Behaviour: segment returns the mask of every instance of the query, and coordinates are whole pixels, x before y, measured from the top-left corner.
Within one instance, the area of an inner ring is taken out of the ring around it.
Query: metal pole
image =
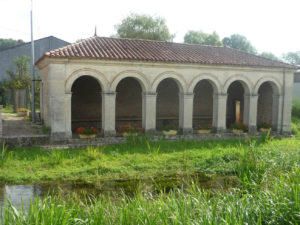
[[[31,1],[31,14],[30,12],[31,20],[31,54],[32,64],[31,68],[32,78],[32,121],[33,123],[37,122],[35,120],[35,71],[34,66],[35,68],[34,61],[34,48],[33,31],[33,18],[32,14],[33,5],[32,0]]]

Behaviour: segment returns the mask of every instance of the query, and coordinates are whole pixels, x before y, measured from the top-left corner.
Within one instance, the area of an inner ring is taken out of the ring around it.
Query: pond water
[[[226,190],[230,188],[238,186],[238,179],[234,176],[206,176],[200,173],[196,173],[191,175],[184,175],[180,174],[165,176],[154,177],[150,179],[139,179],[117,180],[104,180],[94,181],[93,183],[89,183],[81,181],[58,181],[44,182],[33,184],[11,185],[0,185],[0,207],[4,206],[7,198],[13,206],[18,207],[22,206],[26,209],[32,199],[33,200],[36,196],[43,197],[49,195],[55,195],[66,196],[72,194],[77,196],[80,198],[89,195],[97,196],[110,194],[109,195],[111,199],[117,199],[125,195],[132,197],[139,192],[150,192],[154,194],[160,193],[162,191],[168,192],[177,188],[180,188],[186,190],[194,184],[203,189],[214,190]]]

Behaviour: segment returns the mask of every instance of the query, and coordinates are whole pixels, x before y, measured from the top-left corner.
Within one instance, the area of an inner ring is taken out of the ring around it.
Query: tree
[[[277,56],[270,52],[263,52],[259,54],[260,56],[274,60],[279,60],[279,58]]]
[[[287,62],[294,65],[300,65],[300,51],[295,51],[297,52],[289,52],[285,54],[283,54],[283,59]]]
[[[219,35],[215,32],[214,32],[211,34],[205,33],[201,31],[197,31],[191,30],[187,32],[184,37],[184,43],[197,44],[209,45],[216,46],[222,46],[222,42],[220,40]]]
[[[15,68],[14,70],[8,70],[6,71],[10,78],[10,79],[5,82],[6,87],[12,89],[24,89],[30,86],[31,80],[31,78],[29,72],[29,62],[30,58],[24,55],[25,56],[20,57],[16,57],[14,60]]]
[[[7,39],[1,39],[0,37],[0,50],[3,50],[7,48],[11,47],[21,44],[25,43],[24,42],[24,41],[20,39],[19,40]]]
[[[140,14],[131,14],[131,15],[122,20],[121,24],[116,25],[115,27],[117,31],[116,37],[125,38],[150,39],[149,40],[172,41],[175,36],[175,35],[170,34],[168,27],[167,27],[165,19],[160,17],[154,17],[154,18],[148,15]]]
[[[255,54],[257,53],[256,49],[254,48],[250,42],[245,36],[238,34],[234,34],[229,37],[224,37],[222,41],[224,46],[236,49],[250,53]]]

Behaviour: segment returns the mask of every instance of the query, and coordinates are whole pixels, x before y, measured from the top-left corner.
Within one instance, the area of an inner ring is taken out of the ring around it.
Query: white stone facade
[[[293,77],[294,70],[281,68],[269,68],[230,66],[223,66],[192,64],[164,63],[137,61],[98,60],[84,59],[71,59],[45,58],[36,65],[40,68],[41,84],[41,114],[45,125],[51,128],[51,134],[54,139],[66,139],[72,137],[71,123],[72,123],[71,113],[72,86],[77,79],[83,76],[90,76],[97,80],[101,87],[102,97],[102,135],[107,136],[116,135],[116,87],[124,78],[131,77],[138,81],[142,90],[142,125],[146,133],[153,133],[156,129],[156,113],[157,87],[163,80],[170,78],[177,83],[179,90],[179,127],[183,134],[191,133],[193,129],[193,110],[194,90],[199,81],[206,80],[211,84],[213,91],[212,125],[216,132],[223,132],[226,128],[226,120],[228,89],[233,82],[237,81],[242,85],[244,96],[237,96],[243,100],[243,122],[249,126],[249,132],[255,132],[257,128],[257,123],[259,88],[266,83],[270,84],[273,90],[272,119],[273,128],[280,133],[289,133],[291,126],[291,109],[293,90]]]

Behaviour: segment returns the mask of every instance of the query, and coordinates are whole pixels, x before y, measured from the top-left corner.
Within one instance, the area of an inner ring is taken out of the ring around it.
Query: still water
[[[187,190],[194,185],[202,189],[213,190],[226,190],[230,188],[238,186],[238,179],[234,176],[206,176],[200,173],[193,174],[185,175],[179,174],[167,176],[155,177],[148,179],[139,179],[117,180],[101,180],[90,183],[78,180],[76,181],[58,181],[44,182],[33,184],[11,185],[0,185],[0,208],[6,205],[6,199],[10,201],[12,205],[18,208],[23,206],[25,210],[31,201],[37,196],[42,197],[49,195],[56,195],[65,196],[74,194],[80,198],[89,195],[97,196],[102,195],[109,195],[113,199],[126,195],[131,197],[140,192],[150,192],[153,194],[159,193],[162,191],[168,192],[177,188]]]

